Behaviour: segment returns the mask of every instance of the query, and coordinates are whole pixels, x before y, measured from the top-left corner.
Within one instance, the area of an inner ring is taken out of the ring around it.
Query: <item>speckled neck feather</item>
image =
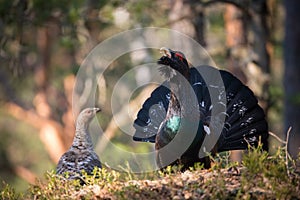
[[[71,148],[74,149],[89,149],[93,150],[93,146],[92,142],[91,137],[88,130],[91,119],[86,119],[85,116],[83,116],[79,115],[77,119],[76,126],[75,136]]]

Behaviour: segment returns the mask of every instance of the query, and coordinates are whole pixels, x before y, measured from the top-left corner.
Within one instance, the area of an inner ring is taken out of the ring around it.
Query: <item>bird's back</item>
[[[57,174],[61,174],[62,175],[68,172],[69,176],[69,177],[81,175],[82,171],[84,170],[87,174],[91,174],[93,171],[95,167],[101,168],[101,163],[100,163],[98,155],[93,151],[89,150],[78,150],[70,149],[70,150],[63,154],[63,156],[61,157],[57,166]]]

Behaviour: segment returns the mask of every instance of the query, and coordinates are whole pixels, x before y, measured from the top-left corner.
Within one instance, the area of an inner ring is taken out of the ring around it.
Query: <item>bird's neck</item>
[[[76,124],[76,128],[75,135],[72,146],[71,148],[80,149],[93,149],[93,145],[92,142],[91,137],[88,130],[88,123],[80,123],[80,120],[78,120]]]
[[[181,109],[180,104],[177,98],[176,97],[175,93],[171,90],[170,95],[170,99],[169,106],[167,112],[168,119],[169,118],[171,118],[173,116],[181,116]]]
[[[168,115],[171,116],[175,115],[189,119],[200,116],[198,105],[198,101],[194,91],[190,83],[190,77],[188,74],[185,78],[181,76],[180,78],[176,77],[172,80],[171,78],[170,83],[171,97],[168,111]]]

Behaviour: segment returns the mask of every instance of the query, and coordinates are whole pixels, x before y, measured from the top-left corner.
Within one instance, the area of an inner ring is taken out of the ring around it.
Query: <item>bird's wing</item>
[[[133,140],[138,141],[150,142],[154,143],[155,141],[156,135],[160,126],[160,125],[165,118],[168,107],[170,96],[170,90],[168,89],[167,82],[164,82],[162,85],[157,88],[152,92],[150,97],[146,100],[138,114],[133,126],[136,130],[134,136],[133,135]]]
[[[76,152],[72,151],[66,151],[61,157],[57,165],[56,169],[56,173],[59,174],[64,174],[66,172],[76,172],[77,170],[77,164],[76,159],[77,161],[77,156]]]
[[[98,155],[93,151],[86,150],[82,151],[74,151],[70,150],[72,151],[68,151],[61,157],[57,166],[56,173],[59,174],[63,174],[67,172],[71,174],[80,174],[82,170],[86,171],[90,175],[93,171],[94,167],[98,167],[101,168],[101,164]]]
[[[97,154],[93,151],[90,151],[86,150],[88,151],[83,151],[78,158],[78,169],[79,167],[80,171],[84,170],[88,173],[86,174],[92,174],[93,171],[95,167],[101,168],[101,163],[99,158]]]

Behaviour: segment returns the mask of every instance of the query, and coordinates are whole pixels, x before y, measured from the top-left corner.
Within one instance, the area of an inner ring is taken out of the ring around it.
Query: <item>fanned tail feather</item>
[[[247,149],[249,144],[253,146],[258,146],[259,140],[262,142],[264,150],[268,150],[268,125],[265,119],[265,115],[263,109],[259,106],[256,98],[252,91],[240,81],[230,73],[220,70],[221,74],[226,90],[227,98],[227,108],[226,110],[227,116],[225,120],[225,124],[218,142],[217,149],[218,152],[229,150],[243,149]]]

